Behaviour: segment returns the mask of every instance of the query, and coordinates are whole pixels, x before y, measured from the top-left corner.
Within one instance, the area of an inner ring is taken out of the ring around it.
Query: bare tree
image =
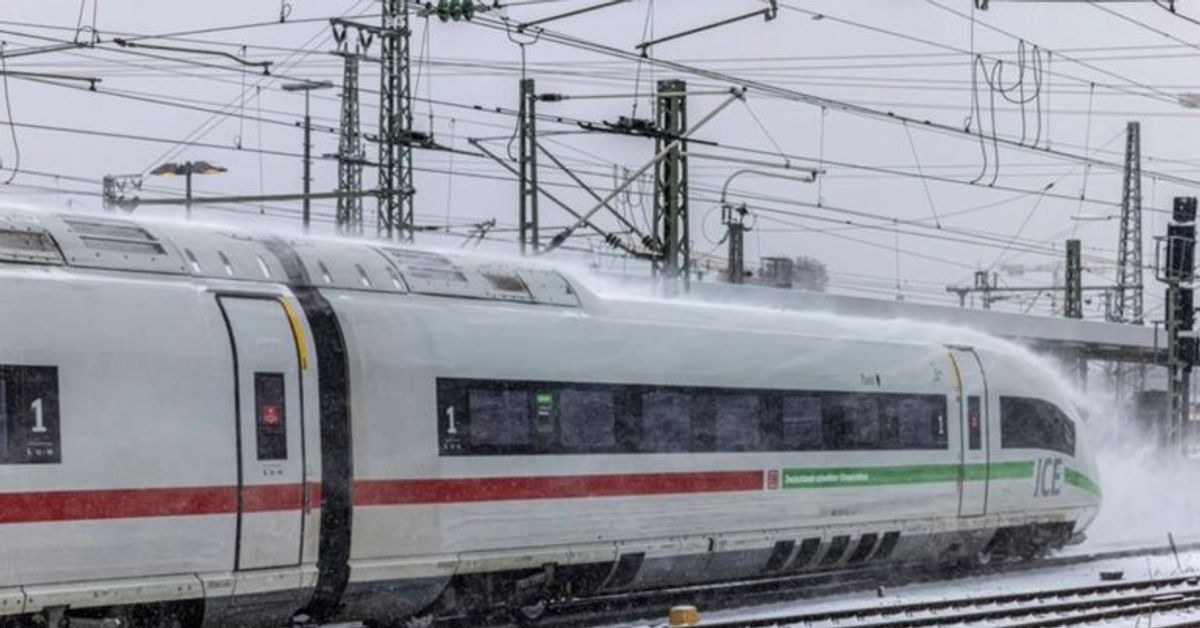
[[[824,291],[828,283],[828,273],[826,265],[816,258],[801,255],[795,258],[793,269],[793,288],[817,291]]]

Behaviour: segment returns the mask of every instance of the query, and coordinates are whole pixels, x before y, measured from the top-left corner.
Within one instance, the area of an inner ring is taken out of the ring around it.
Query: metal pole
[[[1125,166],[1123,180],[1121,216],[1117,265],[1117,307],[1122,322],[1143,324],[1142,205],[1140,122],[1129,122],[1127,126],[1126,139]]]
[[[520,79],[519,88],[520,97],[518,122],[519,128],[519,226],[520,252],[523,256],[531,249],[535,255],[540,248],[538,204],[536,120],[536,96],[534,79]]]
[[[185,170],[185,196],[186,218],[191,221],[192,215],[192,162],[187,162],[184,164]]]
[[[1081,242],[1077,239],[1069,239],[1066,243],[1065,289],[1064,306],[1064,316],[1068,318],[1081,319],[1083,307],[1081,253]]]
[[[116,205],[116,179],[111,175],[105,175],[102,180],[102,191],[103,208],[110,211],[115,209]]]
[[[311,200],[309,196],[311,189],[311,122],[309,104],[310,95],[309,90],[305,90],[304,140],[303,155],[303,191],[305,195],[303,203],[303,226],[305,233],[309,232],[311,220]]]
[[[338,197],[336,221],[339,232],[351,234],[361,234],[363,229],[362,200],[357,194],[362,188],[362,173],[363,153],[360,120],[359,89],[359,57],[357,52],[343,52],[343,80],[339,132],[338,165],[338,190],[343,195]]]
[[[726,203],[722,207],[722,219],[727,228],[728,249],[727,258],[727,281],[732,284],[742,284],[745,280],[744,242],[744,235],[747,230],[744,222],[747,211],[746,205],[733,206]]]
[[[687,159],[682,149],[687,145],[680,141],[674,149],[668,151],[663,159],[656,163],[655,171],[654,222],[655,232],[652,236],[661,248],[660,260],[653,265],[654,272],[672,278],[682,276],[686,285],[689,279],[690,254],[688,220],[688,186]],[[656,146],[661,147],[667,137],[679,137],[687,133],[686,104],[686,84],[680,80],[664,80],[658,82]]]
[[[413,221],[412,150],[409,144],[412,128],[411,89],[409,58],[409,0],[382,0],[380,43],[381,47],[379,133],[379,179],[378,232],[383,237],[411,241],[413,237]]]

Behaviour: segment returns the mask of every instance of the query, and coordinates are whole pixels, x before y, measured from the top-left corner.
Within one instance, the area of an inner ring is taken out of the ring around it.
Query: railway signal
[[[1167,235],[1158,237],[1157,258],[1157,279],[1167,285],[1166,296],[1167,372],[1167,443],[1181,450],[1185,444],[1184,430],[1190,414],[1189,386],[1192,367],[1197,363],[1197,339],[1192,333],[1195,324],[1193,285],[1195,278],[1195,226],[1197,203],[1196,197],[1176,197],[1174,201],[1172,223],[1168,225]]]

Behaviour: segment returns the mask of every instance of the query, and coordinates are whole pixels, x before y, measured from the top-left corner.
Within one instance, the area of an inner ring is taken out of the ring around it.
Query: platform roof
[[[1065,356],[1076,355],[1090,359],[1154,363],[1164,359],[1165,332],[1159,326],[1123,324],[970,308],[937,305],[842,295],[796,289],[786,289],[752,285],[735,285],[712,282],[695,282],[690,285],[690,293],[700,299],[809,311],[818,311],[881,319],[908,319],[949,324],[973,329],[1019,342],[1041,351],[1049,351]],[[650,287],[650,280],[641,277],[631,281]]]

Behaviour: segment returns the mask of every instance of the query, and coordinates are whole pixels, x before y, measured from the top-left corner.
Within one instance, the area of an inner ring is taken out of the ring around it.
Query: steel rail
[[[1047,558],[1031,561],[1002,562],[953,572],[933,570],[921,564],[893,565],[791,575],[787,576],[586,596],[553,604],[538,624],[545,626],[568,626],[641,620],[661,616],[663,607],[686,602],[708,610],[715,610],[815,598],[832,595],[874,590],[878,586],[893,587],[930,582],[951,582],[959,578],[1043,570],[1114,559],[1172,554],[1172,547],[1161,545]],[[469,617],[458,615],[438,619],[439,624],[461,626],[496,625],[486,617]],[[1200,550],[1200,542],[1176,545],[1177,552]],[[1180,576],[1184,583],[1190,577]]]
[[[863,607],[813,613],[789,614],[701,623],[704,628],[762,628],[779,625],[860,620],[871,617],[904,616],[898,619],[857,625],[861,628],[899,628],[909,626],[963,623],[1024,617],[1030,615],[1099,609],[1111,606],[1130,606],[1150,603],[1164,595],[1161,589],[1200,584],[1200,576],[1182,576],[1128,582],[1006,594],[978,596],[904,604]],[[987,606],[1004,606],[999,608],[941,615],[927,615],[943,611],[976,608]],[[1171,591],[1190,599],[1200,599],[1200,589],[1192,588],[1184,591]],[[1110,594],[1155,589],[1152,593],[1118,596]],[[1048,601],[1052,602],[1040,604],[1025,603]],[[1065,601],[1071,598],[1089,598]]]

